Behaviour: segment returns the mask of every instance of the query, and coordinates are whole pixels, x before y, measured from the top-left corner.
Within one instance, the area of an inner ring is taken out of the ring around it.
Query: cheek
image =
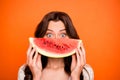
[[[69,39],[68,35],[66,38],[67,39]]]
[[[45,36],[43,36],[43,38],[48,38]]]
[[[69,39],[69,37],[67,36],[65,37],[61,37],[64,39]]]

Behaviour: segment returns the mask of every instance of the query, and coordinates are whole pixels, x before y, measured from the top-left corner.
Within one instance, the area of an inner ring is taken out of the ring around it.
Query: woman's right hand
[[[41,75],[42,71],[42,66],[41,59],[41,55],[39,54],[38,53],[35,48],[32,47],[31,44],[30,45],[27,52],[27,64],[29,67],[31,71],[33,76],[33,80],[40,80]]]

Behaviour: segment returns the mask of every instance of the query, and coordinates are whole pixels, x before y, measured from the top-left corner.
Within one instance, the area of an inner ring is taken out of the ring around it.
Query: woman
[[[52,58],[41,55],[37,52],[35,48],[34,48],[30,45],[27,52],[27,65],[25,66],[24,73],[25,73],[24,80],[84,80],[83,77],[83,69],[86,63],[85,52],[83,45],[83,43],[81,43],[80,46],[80,48],[76,48],[76,52],[75,54],[68,57],[62,58]],[[63,12],[54,11],[45,15],[42,20],[37,27],[35,33],[35,37],[40,38],[46,37],[49,38],[68,38],[79,39],[79,37],[74,27],[70,18],[67,14]]]

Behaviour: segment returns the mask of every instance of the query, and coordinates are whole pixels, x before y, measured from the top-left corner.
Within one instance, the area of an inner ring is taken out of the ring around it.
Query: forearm
[[[40,80],[41,78],[41,76],[39,75],[35,75],[37,76],[33,76],[33,80]]]
[[[40,80],[40,77],[33,77],[33,80]]]
[[[80,77],[76,76],[71,76],[71,79],[69,80],[80,80]]]
[[[82,69],[77,73],[75,72],[71,74],[70,80],[81,80],[82,74]]]

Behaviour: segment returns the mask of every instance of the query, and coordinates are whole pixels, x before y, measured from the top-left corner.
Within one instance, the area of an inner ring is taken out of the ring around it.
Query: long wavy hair
[[[43,35],[45,35],[48,28],[48,25],[50,21],[62,21],[64,23],[66,32],[69,37],[69,38],[78,39],[79,39],[79,37],[76,30],[75,29],[73,24],[72,21],[68,15],[69,14],[64,13],[66,12],[52,11],[54,12],[50,12],[44,16],[40,23],[39,23],[37,27],[34,35],[36,38],[41,38],[45,36]],[[71,69],[70,68],[71,66],[72,56],[69,56],[64,58],[64,63],[65,67],[64,68],[65,72],[69,75],[71,74]],[[32,80],[33,78],[32,73],[29,67],[30,66],[26,66],[25,71],[24,69],[25,75],[25,76],[24,80]],[[48,62],[48,58],[47,57],[42,55],[41,59],[42,63],[42,68],[44,69],[46,66]],[[81,80],[83,80],[83,76],[81,72],[80,79]]]

